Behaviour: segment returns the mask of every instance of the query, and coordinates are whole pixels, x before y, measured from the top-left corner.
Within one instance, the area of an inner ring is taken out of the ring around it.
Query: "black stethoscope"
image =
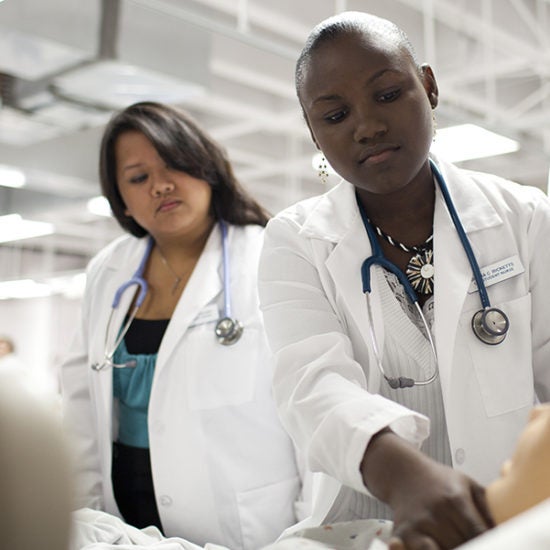
[[[376,236],[375,231],[368,219],[359,199],[358,204],[364,226],[368,235],[373,254],[362,263],[361,272],[364,294],[366,298],[370,327],[370,334],[378,366],[382,374],[392,388],[400,388],[427,385],[434,381],[438,374],[436,349],[429,327],[418,301],[417,295],[406,275],[394,264],[385,258]],[[381,361],[374,329],[374,325],[370,297],[371,288],[370,269],[374,265],[379,265],[394,274],[403,286],[407,295],[416,308],[424,325],[436,366],[435,371],[430,377],[424,380],[418,381],[405,377],[394,378],[387,376]],[[480,269],[467,236],[455,208],[443,177],[434,162],[430,159],[431,168],[442,194],[456,230],[471,267],[480,297],[482,308],[473,315],[472,322],[472,329],[477,338],[484,343],[490,345],[500,344],[505,338],[509,328],[509,319],[503,311],[491,306],[490,302]]]
[[[148,290],[148,284],[143,275],[155,241],[149,237],[144,254],[136,271],[131,278],[120,286],[115,293],[105,334],[105,346],[104,359],[102,363],[94,363],[91,367],[94,371],[99,371],[107,367],[120,368],[136,366],[133,362],[121,364],[113,363],[113,356],[128,331],[131,324],[144,301]],[[227,226],[223,220],[219,220],[222,240],[223,274],[224,304],[223,314],[216,323],[214,331],[218,342],[223,345],[231,345],[237,342],[242,335],[244,329],[241,322],[231,316],[231,310],[229,256],[227,242]],[[111,348],[107,347],[108,340],[114,312],[118,307],[123,294],[128,288],[135,285],[138,293],[132,311]]]

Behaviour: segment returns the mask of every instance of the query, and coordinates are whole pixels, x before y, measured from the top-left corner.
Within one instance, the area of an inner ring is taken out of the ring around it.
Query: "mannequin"
[[[2,533],[2,547],[12,550],[25,550],[37,548],[44,550],[64,550],[68,543],[70,520],[70,486],[68,456],[60,427],[51,411],[39,400],[18,382],[17,374],[12,372],[0,372],[0,484],[2,488],[0,495],[0,529]]]
[[[531,412],[529,422],[520,437],[514,453],[511,459],[505,462],[501,471],[501,476],[487,487],[486,494],[489,506],[496,523],[500,524],[550,497],[550,404],[536,406]]]

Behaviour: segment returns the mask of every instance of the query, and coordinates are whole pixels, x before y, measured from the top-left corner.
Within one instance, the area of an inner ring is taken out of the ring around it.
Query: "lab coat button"
[[[455,459],[457,464],[463,464],[465,460],[465,452],[463,448],[458,448],[455,452]]]
[[[172,498],[170,496],[164,495],[160,497],[160,504],[163,506],[171,506],[173,502]]]

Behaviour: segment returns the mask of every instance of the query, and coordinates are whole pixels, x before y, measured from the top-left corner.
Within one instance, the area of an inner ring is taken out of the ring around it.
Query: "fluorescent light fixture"
[[[0,165],[0,186],[15,188],[19,188],[24,186],[26,181],[25,174],[19,169],[4,165]]]
[[[444,158],[452,162],[457,162],[461,161],[500,155],[517,151],[520,147],[518,142],[509,138],[495,133],[473,124],[464,124],[461,125],[438,129],[433,143],[431,149],[435,154],[439,154]]]
[[[39,281],[32,279],[17,279],[0,282],[0,300],[5,299],[21,299],[28,298],[45,297],[53,295],[62,295],[71,299],[78,299],[82,297],[84,293],[86,278],[85,272],[74,272],[72,273],[67,273]]]
[[[34,9],[29,2],[20,2],[21,6],[14,6],[12,10],[12,17],[6,16],[3,23],[0,27],[0,66],[3,72],[28,80],[35,81],[74,65],[89,58],[89,52],[74,48],[53,40],[37,36],[32,32],[23,32],[15,29],[14,27],[18,20],[27,26],[32,26],[33,18],[30,12]],[[19,16],[15,15],[19,12]]]
[[[52,291],[49,285],[43,283],[39,283],[31,279],[22,279],[18,280],[15,280],[0,282],[0,299],[17,299],[43,297],[50,296]]]
[[[0,242],[8,242],[51,234],[54,232],[54,227],[51,223],[25,220],[18,214],[9,214],[11,215],[0,216]]]
[[[86,272],[80,272],[78,273],[74,273],[57,276],[47,279],[45,282],[50,288],[52,294],[60,294],[68,298],[76,299],[82,297],[84,293],[86,281]]]
[[[87,208],[89,212],[97,216],[112,217],[112,212],[108,201],[104,196],[100,196],[90,199],[87,203]]]
[[[3,106],[0,112],[0,142],[16,146],[24,146],[49,139],[61,134],[62,129],[39,121],[31,116],[19,112],[12,108]]]
[[[34,120],[41,123],[48,124],[66,130],[77,130],[90,127],[97,127],[106,124],[111,116],[111,113],[97,110],[90,107],[71,104],[70,103],[57,100],[56,102],[49,105],[45,105],[36,110],[34,114]]]
[[[72,99],[96,105],[100,105],[116,109],[121,109],[135,102],[149,100],[172,104],[179,103],[203,92],[203,87],[197,84],[185,81],[141,67],[116,61],[108,60],[94,63],[69,72],[55,79],[54,84],[62,94]]]

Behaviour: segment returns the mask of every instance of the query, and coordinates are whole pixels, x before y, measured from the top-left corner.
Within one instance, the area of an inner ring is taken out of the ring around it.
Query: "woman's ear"
[[[432,109],[436,108],[438,104],[438,99],[439,93],[436,79],[432,69],[428,64],[423,64],[421,67],[421,79]]]

